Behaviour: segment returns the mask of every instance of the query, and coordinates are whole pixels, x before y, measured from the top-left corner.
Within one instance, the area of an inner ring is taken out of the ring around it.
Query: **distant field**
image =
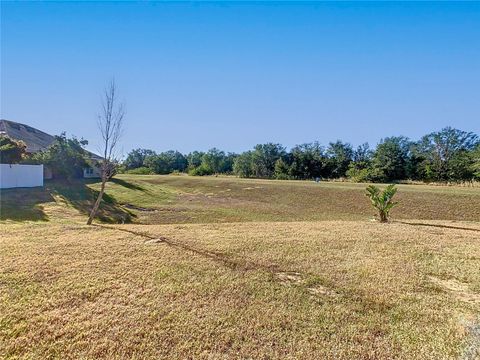
[[[415,185],[399,185],[399,206],[393,210],[394,223],[382,224],[370,221],[374,215],[364,194],[365,184],[266,181],[229,178],[198,178],[179,176],[122,176],[108,185],[106,202],[100,216],[111,224],[83,225],[99,184],[81,182],[74,184],[48,183],[45,188],[1,191],[0,254],[0,358],[47,358],[70,359],[124,358],[189,359],[480,359],[480,189]],[[117,224],[123,220],[132,224]]]
[[[365,184],[296,181],[252,180],[232,178],[210,177],[119,175],[107,187],[108,198],[101,215],[104,220],[115,222],[130,221],[147,224],[267,221],[337,220],[363,220],[372,218],[374,214],[365,195]],[[1,199],[2,208],[1,219],[36,220],[56,220],[64,214],[70,219],[79,212],[85,214],[91,206],[98,184],[79,183],[74,186],[67,184],[47,183],[46,189],[4,190]],[[395,219],[454,220],[480,221],[480,188],[427,186],[423,185],[399,185],[398,199],[401,204],[391,212]],[[65,213],[65,204],[74,211]]]

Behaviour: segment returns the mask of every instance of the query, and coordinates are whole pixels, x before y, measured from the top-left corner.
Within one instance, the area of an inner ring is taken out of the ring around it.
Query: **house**
[[[23,141],[26,145],[26,152],[31,154],[45,150],[55,141],[55,137],[51,135],[27,125],[3,119],[0,119],[0,135],[6,135],[12,139]],[[83,178],[99,178],[101,175],[99,166],[94,166],[83,169]],[[95,154],[90,152],[87,152],[93,164],[99,164],[102,158]],[[52,179],[52,171],[46,166],[44,166],[44,179]]]

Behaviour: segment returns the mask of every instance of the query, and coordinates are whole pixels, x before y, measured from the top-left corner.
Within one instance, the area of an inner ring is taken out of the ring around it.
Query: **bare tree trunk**
[[[87,222],[87,225],[91,225],[94,218],[97,212],[103,197],[103,195],[105,191],[106,180],[107,180],[105,176],[102,176],[102,179],[101,188],[95,203],[90,213],[89,218]]]
[[[125,112],[122,104],[117,105],[116,94],[116,86],[113,80],[105,90],[104,97],[102,104],[102,112],[99,117],[97,124],[103,140],[103,159],[101,169],[101,177],[102,179],[101,188],[86,225],[91,225],[102,200],[105,190],[106,183],[114,174],[115,167],[118,161],[116,150],[122,131],[122,125]]]

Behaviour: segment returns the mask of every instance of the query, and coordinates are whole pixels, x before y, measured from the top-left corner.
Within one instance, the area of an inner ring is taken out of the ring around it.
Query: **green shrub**
[[[202,163],[200,166],[194,168],[189,170],[188,173],[189,175],[194,176],[199,176],[212,175],[213,173],[212,169],[208,166]]]
[[[352,163],[346,173],[348,177],[349,178],[355,182],[368,182],[372,180],[371,178],[370,169],[366,168],[360,169],[354,166]]]
[[[392,208],[397,205],[397,202],[393,202],[392,200],[397,191],[394,184],[389,184],[382,193],[378,187],[371,185],[366,188],[366,196],[370,198],[373,207],[377,209],[379,214],[380,222],[388,222],[389,213]]]

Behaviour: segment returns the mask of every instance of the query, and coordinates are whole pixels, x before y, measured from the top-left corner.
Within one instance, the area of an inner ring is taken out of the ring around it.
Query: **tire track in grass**
[[[294,286],[303,290],[313,296],[320,296],[337,297],[339,293],[321,284],[307,284],[306,277],[310,276],[294,271],[289,271],[282,269],[277,264],[267,265],[259,264],[251,261],[240,259],[233,259],[227,256],[223,253],[204,250],[185,244],[163,236],[154,236],[147,233],[126,229],[95,224],[95,226],[108,229],[113,229],[142,237],[147,238],[144,244],[148,245],[165,244],[169,246],[192,252],[199,255],[220,263],[232,270],[241,271],[250,271],[254,270],[267,272],[271,275],[273,279],[283,285]]]

